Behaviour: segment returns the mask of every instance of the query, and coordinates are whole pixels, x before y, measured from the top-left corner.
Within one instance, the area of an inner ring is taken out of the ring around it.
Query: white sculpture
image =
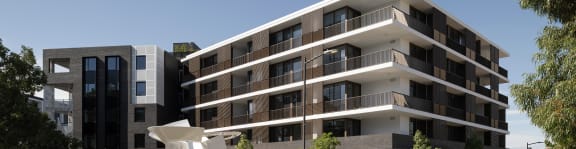
[[[241,134],[240,132],[221,132],[205,133],[204,128],[200,127],[190,127],[188,120],[181,120],[161,126],[156,126],[148,127],[149,132],[149,136],[154,139],[164,143],[167,149],[226,149],[225,140],[233,139]]]

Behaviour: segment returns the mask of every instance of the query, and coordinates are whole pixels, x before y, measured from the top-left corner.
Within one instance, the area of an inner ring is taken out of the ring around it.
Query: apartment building
[[[186,105],[181,111],[188,113],[193,125],[207,128],[207,132],[228,131],[240,131],[246,134],[256,148],[302,148],[302,138],[306,137],[306,143],[326,132],[331,132],[343,142],[339,148],[411,148],[413,135],[417,129],[429,137],[434,146],[446,149],[463,148],[467,138],[475,137],[482,141],[485,148],[505,148],[505,141],[508,130],[505,112],[508,107],[508,98],[500,93],[499,85],[508,82],[507,70],[499,65],[500,59],[510,56],[506,51],[429,0],[324,0],[317,3],[186,56],[181,62],[188,63],[190,79],[180,85],[189,90]],[[306,128],[302,129],[303,114],[306,113]]]
[[[51,98],[44,99],[39,97],[34,96],[30,96],[28,99],[29,103],[33,104],[37,107],[39,111],[48,115],[48,118],[54,122],[56,126],[56,129],[66,135],[71,135],[72,132],[71,121],[68,121],[71,119],[70,114],[72,113],[72,109],[69,101],[68,98],[53,98],[56,96],[50,96]],[[55,89],[51,88],[51,92]]]
[[[178,83],[178,60],[168,53],[156,46],[127,46],[88,47],[80,48],[46,49],[43,52],[43,62],[48,81],[44,89],[45,100],[66,101],[71,111],[66,114],[68,125],[71,129],[72,136],[81,139],[84,149],[123,148],[145,148],[149,149],[156,148],[163,148],[163,144],[147,137],[147,127],[165,124],[174,121],[178,120],[179,110],[177,97]]]

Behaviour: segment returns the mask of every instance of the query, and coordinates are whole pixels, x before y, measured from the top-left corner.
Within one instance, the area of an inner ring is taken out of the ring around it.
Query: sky
[[[3,44],[14,51],[19,51],[21,44],[34,48],[37,59],[41,65],[42,49],[115,45],[157,45],[165,49],[171,49],[174,42],[195,42],[202,48],[233,36],[320,1],[321,0],[227,0],[178,0],[164,1],[142,0],[118,0],[80,1],[73,0],[43,1],[24,0],[3,2],[0,6],[0,34]],[[538,51],[535,41],[542,29],[548,22],[545,18],[535,15],[532,11],[519,9],[518,0],[492,0],[472,1],[432,0],[437,4],[509,52],[511,57],[501,59],[501,65],[508,69],[510,83],[501,86],[501,93],[509,95],[508,87],[512,84],[521,83],[523,79],[522,74],[535,71],[535,66],[531,59],[533,54]],[[540,129],[533,126],[526,114],[519,111],[510,96],[510,108],[507,113],[510,133],[507,137],[507,147],[514,149],[525,148],[527,142],[543,141],[544,137]],[[543,144],[531,146],[536,149],[544,148]]]

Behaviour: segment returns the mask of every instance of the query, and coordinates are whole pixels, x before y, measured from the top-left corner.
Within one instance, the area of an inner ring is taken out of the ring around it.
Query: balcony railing
[[[480,85],[476,85],[476,92],[485,96],[490,97],[491,97],[491,90],[486,88],[486,87]]]
[[[490,126],[490,119],[487,117],[476,114],[475,119],[475,121],[476,123],[488,126]]]
[[[490,69],[491,67],[491,62],[487,59],[480,55],[480,53],[477,53],[476,56],[476,61],[482,65]]]
[[[235,87],[232,88],[232,96],[234,96],[244,94],[252,91],[253,85],[252,87],[252,83],[247,83],[247,84]]]
[[[343,33],[350,31],[367,26],[381,22],[386,20],[391,19],[394,17],[394,12],[395,8],[389,6],[370,12],[366,13],[360,16],[346,20],[343,22],[338,23],[324,28],[324,37],[326,38]]]
[[[296,71],[291,73],[290,73],[274,77],[270,78],[270,87],[274,87],[288,84],[293,83],[298,81],[302,81],[302,71]]]
[[[464,77],[461,76],[455,73],[450,72],[446,72],[446,80],[449,82],[453,83],[462,87],[465,87],[465,81]]]
[[[217,128],[218,126],[218,120],[211,120],[207,121],[202,121],[200,122],[200,126],[205,128],[208,129],[213,128]]]
[[[504,77],[508,77],[508,71],[500,66],[499,65],[498,73],[504,76]]]
[[[217,65],[218,64],[202,68],[200,71],[200,75],[202,76],[206,76],[207,75],[212,74],[218,71],[217,69]]]
[[[407,20],[408,26],[425,35],[429,37],[433,38],[433,31],[431,26],[417,19],[412,16],[409,16],[410,17],[405,17]],[[404,13],[405,16],[408,16],[408,15]]]
[[[296,37],[274,44],[270,46],[270,55],[276,54],[291,49],[302,46],[302,37]]]
[[[246,53],[246,54],[239,56],[236,57],[232,59],[232,66],[238,66],[246,63],[250,61],[250,57],[252,56],[252,53]]]
[[[504,103],[508,104],[508,96],[502,95],[504,94],[499,94],[498,100]]]
[[[254,119],[254,114],[248,114],[244,115],[234,116],[232,118],[232,125],[237,125],[251,123],[255,121],[253,121]]]
[[[200,96],[200,100],[202,104],[203,103],[214,101],[218,99],[218,92],[216,91],[211,93],[205,94]]]
[[[288,118],[300,116],[302,116],[302,112],[303,112],[302,106],[294,106],[292,107],[284,108],[272,110],[269,111],[269,118],[270,120],[274,120]]]
[[[508,130],[508,126],[507,122],[501,121],[499,121],[498,124],[498,128],[506,130]]]
[[[350,110],[364,108],[379,106],[388,105],[394,105],[406,107],[428,112],[432,112],[432,105],[431,101],[401,94],[394,92],[385,92],[387,93],[382,93],[367,95],[329,101],[324,101],[324,112],[333,112]]]
[[[462,109],[457,108],[449,106],[446,106],[446,116],[449,116],[450,117],[459,119],[464,120],[466,119],[466,112]]]
[[[452,39],[446,38],[446,46],[447,46],[452,49],[463,55],[466,55],[466,48],[465,46],[460,44],[460,43],[453,41]]]

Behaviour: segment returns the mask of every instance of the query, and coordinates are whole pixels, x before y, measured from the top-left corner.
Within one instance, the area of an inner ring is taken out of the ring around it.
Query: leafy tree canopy
[[[79,141],[73,138],[64,135],[55,129],[56,125],[44,114],[40,113],[36,106],[28,103],[28,97],[42,88],[42,85],[46,83],[46,77],[39,67],[34,66],[36,63],[32,49],[22,45],[22,50],[19,54],[11,52],[8,48],[4,47],[0,39],[0,148],[7,149],[26,149],[49,148],[54,149],[75,148],[79,148]]]
[[[251,143],[250,144],[250,140],[248,140],[245,134],[243,134],[240,136],[240,140],[236,146],[236,149],[253,149],[253,147]]]
[[[533,60],[537,65],[536,72],[524,74],[524,81],[519,84],[515,84],[511,86],[511,95],[515,98],[515,102],[521,110],[526,112],[531,119],[531,122],[543,130],[548,139],[555,144],[555,148],[576,148],[576,106],[576,1],[572,0],[520,0],[521,8],[533,10],[539,15],[547,17],[550,21],[536,41],[537,45],[540,50],[534,55]]]
[[[327,132],[329,133],[324,133],[318,138],[313,141],[313,148],[316,149],[334,149],[341,144],[339,140],[335,137],[333,136],[331,132]]]

